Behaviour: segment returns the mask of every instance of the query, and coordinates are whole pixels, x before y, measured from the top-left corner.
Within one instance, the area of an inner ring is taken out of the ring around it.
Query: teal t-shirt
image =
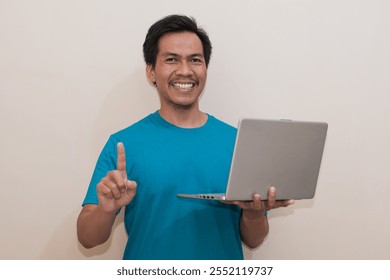
[[[212,201],[178,198],[176,193],[196,193],[225,192],[233,151],[236,133],[236,129],[209,115],[206,124],[199,128],[186,129],[171,125],[156,112],[129,127],[112,135],[105,146],[99,158],[85,199],[83,204],[97,204],[96,184],[111,170],[116,169],[116,146],[119,141],[124,143],[126,154],[126,164],[128,178],[137,182],[137,193],[132,202],[126,206],[124,221],[128,236],[128,241],[122,258],[126,259],[243,259],[242,248],[239,229],[240,210],[237,206],[224,204],[217,201]]]

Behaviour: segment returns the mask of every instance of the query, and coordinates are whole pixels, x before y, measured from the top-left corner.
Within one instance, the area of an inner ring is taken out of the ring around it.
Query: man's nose
[[[178,65],[177,71],[176,69],[176,74],[179,75],[187,76],[192,74],[192,70],[191,67],[188,62],[184,61],[182,62]]]

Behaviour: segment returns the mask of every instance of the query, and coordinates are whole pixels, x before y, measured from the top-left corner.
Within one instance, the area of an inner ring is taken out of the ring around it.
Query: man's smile
[[[191,89],[195,87],[196,83],[187,83],[179,82],[175,82],[170,84],[175,88],[177,88],[183,90],[187,90]]]

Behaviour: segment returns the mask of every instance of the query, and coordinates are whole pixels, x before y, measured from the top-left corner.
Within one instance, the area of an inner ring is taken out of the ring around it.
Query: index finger
[[[273,186],[271,186],[268,191],[268,207],[269,205],[272,209],[275,206],[276,202],[276,188]]]
[[[118,142],[117,147],[117,170],[122,174],[123,178],[126,178],[127,176],[126,167],[126,163],[125,150],[124,146],[122,142]]]

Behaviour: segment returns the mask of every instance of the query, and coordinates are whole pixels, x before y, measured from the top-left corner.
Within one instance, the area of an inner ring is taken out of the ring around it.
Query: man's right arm
[[[111,234],[112,226],[114,222],[116,217],[116,213],[104,213],[99,205],[90,204],[86,204],[81,211],[78,218],[77,223],[77,234],[79,242],[86,248],[91,248],[101,244],[108,240]]]
[[[91,248],[107,241],[110,236],[114,221],[119,210],[131,202],[135,195],[137,186],[136,182],[127,180],[125,152],[124,147],[122,143],[118,143],[117,169],[109,172],[107,174],[98,184],[97,187],[98,205],[92,204],[86,204],[80,212],[77,223],[77,233],[79,241],[85,248]]]

